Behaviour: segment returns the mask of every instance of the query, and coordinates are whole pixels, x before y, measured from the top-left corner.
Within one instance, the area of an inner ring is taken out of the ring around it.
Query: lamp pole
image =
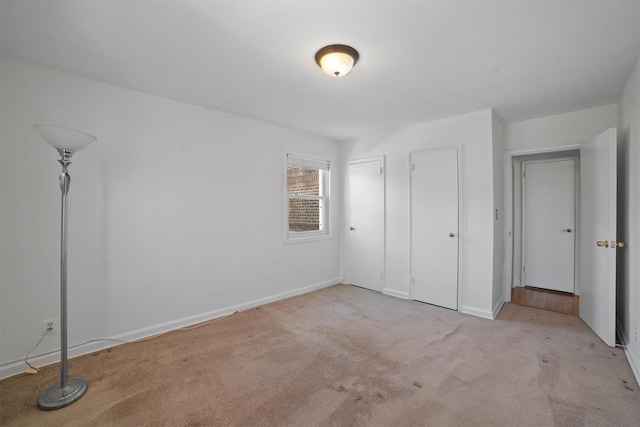
[[[61,157],[58,161],[63,167],[59,177],[59,184],[61,192],[61,241],[60,274],[61,358],[60,367],[60,382],[50,387],[41,394],[38,400],[38,407],[43,410],[49,410],[60,409],[73,403],[82,397],[87,390],[87,382],[82,379],[68,379],[67,319],[67,254],[68,232],[68,195],[70,183],[70,177],[68,170],[74,152],[87,146],[96,139],[91,135],[71,129],[48,125],[35,125],[36,129],[50,145],[57,149]],[[64,148],[65,144],[72,148]]]

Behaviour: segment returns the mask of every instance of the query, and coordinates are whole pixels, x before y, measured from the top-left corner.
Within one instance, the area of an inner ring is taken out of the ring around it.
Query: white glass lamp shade
[[[33,126],[46,142],[56,149],[59,150],[66,150],[74,152],[78,151],[88,146],[98,138],[85,132],[61,126],[41,124],[38,124]]]
[[[353,67],[354,61],[352,57],[344,53],[335,52],[325,55],[321,60],[321,67],[326,74],[337,77],[343,76],[349,73]]]
[[[358,52],[354,49],[348,46],[342,45],[330,45],[319,50],[316,54],[316,61],[317,63],[327,75],[334,77],[341,77],[349,73],[359,58]]]

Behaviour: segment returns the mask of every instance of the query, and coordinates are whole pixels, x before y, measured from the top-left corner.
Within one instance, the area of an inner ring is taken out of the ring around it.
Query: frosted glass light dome
[[[43,124],[36,124],[34,127],[46,142],[56,149],[59,150],[66,150],[75,152],[87,147],[93,142],[98,139],[94,136],[85,132],[70,128],[60,126]]]
[[[359,58],[359,53],[352,47],[344,45],[330,45],[324,47],[317,52],[315,58],[317,63],[327,75],[334,77],[342,77],[349,73]]]
[[[326,74],[337,77],[346,75],[350,72],[353,67],[354,61],[352,57],[344,53],[335,52],[326,55],[322,57],[321,61],[321,67]]]

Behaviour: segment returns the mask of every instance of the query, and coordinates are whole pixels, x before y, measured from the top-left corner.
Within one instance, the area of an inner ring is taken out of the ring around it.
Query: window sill
[[[286,235],[282,243],[287,244],[302,243],[315,241],[326,240],[333,238],[330,234],[326,233],[318,234],[294,235]]]

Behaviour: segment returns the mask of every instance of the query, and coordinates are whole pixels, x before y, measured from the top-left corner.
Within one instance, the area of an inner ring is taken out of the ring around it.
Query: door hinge
[[[524,265],[522,268],[523,273],[524,272],[526,272],[526,268]]]
[[[526,179],[527,175],[526,171],[527,170],[523,171],[522,176],[523,179]]]
[[[415,171],[415,164],[412,164],[412,166],[411,170],[414,171]]]
[[[383,169],[384,168],[380,167],[380,175],[384,174],[383,173]]]

